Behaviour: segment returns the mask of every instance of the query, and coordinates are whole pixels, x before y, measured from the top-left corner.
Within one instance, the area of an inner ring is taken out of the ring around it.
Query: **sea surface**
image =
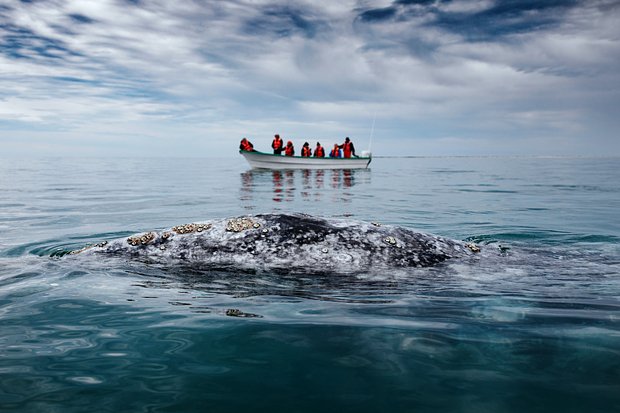
[[[370,170],[285,171],[251,171],[240,156],[226,159],[97,159],[89,158],[5,159],[0,162],[0,412],[558,412],[620,412],[620,158],[488,157],[374,158]],[[432,268],[403,271],[383,270],[362,275],[248,274],[170,267],[165,269],[127,260],[77,260],[63,253],[96,242],[197,221],[254,214],[291,212],[399,225],[503,251],[493,261],[448,262]],[[261,316],[252,318],[227,317],[228,308]]]

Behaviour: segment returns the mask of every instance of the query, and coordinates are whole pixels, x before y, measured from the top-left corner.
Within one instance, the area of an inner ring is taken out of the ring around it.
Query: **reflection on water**
[[[354,186],[358,183],[368,184],[371,176],[369,170],[337,169],[329,170],[249,170],[240,174],[241,180],[240,199],[248,204],[248,209],[253,209],[258,201],[264,202],[269,200],[276,203],[291,202],[298,200],[315,202],[324,200],[340,202],[350,202],[354,194]]]

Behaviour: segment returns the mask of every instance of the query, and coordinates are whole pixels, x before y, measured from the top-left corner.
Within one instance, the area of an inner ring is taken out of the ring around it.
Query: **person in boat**
[[[314,152],[314,157],[321,157],[321,158],[325,157],[325,153],[324,149],[318,141],[315,149]]]
[[[280,155],[284,147],[284,145],[283,141],[280,137],[279,134],[274,134],[274,139],[272,143],[273,153],[277,155]]]
[[[243,138],[240,143],[239,149],[245,151],[254,151],[253,145],[247,138]]]
[[[349,137],[346,137],[345,142],[341,145],[338,147],[343,149],[343,157],[346,158],[351,158],[352,155],[356,157],[355,150],[353,143],[350,141]]]
[[[332,150],[330,152],[329,157],[334,158],[340,158],[340,148],[338,144],[334,144],[334,146]]]
[[[301,156],[304,157],[311,157],[312,153],[311,148],[310,150],[309,143],[307,142],[305,142],[302,148],[301,152]]]
[[[293,144],[291,141],[288,141],[286,146],[284,150],[285,152],[285,156],[294,156],[295,152]]]

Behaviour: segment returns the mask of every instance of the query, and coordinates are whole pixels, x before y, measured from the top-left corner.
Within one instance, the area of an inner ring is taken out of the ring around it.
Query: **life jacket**
[[[352,146],[351,142],[345,142],[343,145],[344,158],[350,158],[352,153],[351,146]]]
[[[294,156],[294,146],[292,145],[287,145],[285,149],[285,155],[288,156]]]
[[[324,157],[325,155],[324,148],[321,146],[317,146],[315,149],[314,153],[314,157]]]
[[[310,157],[311,155],[311,149],[309,147],[305,146],[301,148],[303,149],[302,150],[301,155],[303,157]]]
[[[283,141],[282,139],[278,137],[279,138],[274,138],[273,142],[272,143],[272,148],[275,150],[281,149],[283,146]]]
[[[336,147],[330,151],[330,157],[337,158],[341,157],[340,156],[340,152],[338,147]]]
[[[253,149],[252,145],[250,144],[248,140],[245,139],[241,141],[241,149],[245,151],[252,151]]]

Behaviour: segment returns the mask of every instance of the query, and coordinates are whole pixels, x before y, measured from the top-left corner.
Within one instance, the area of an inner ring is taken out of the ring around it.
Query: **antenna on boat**
[[[369,146],[367,151],[362,151],[364,152],[368,152],[368,154],[366,155],[363,154],[364,156],[371,156],[372,152],[372,141],[374,133],[375,124],[376,118],[376,110],[374,113],[369,140]]]

